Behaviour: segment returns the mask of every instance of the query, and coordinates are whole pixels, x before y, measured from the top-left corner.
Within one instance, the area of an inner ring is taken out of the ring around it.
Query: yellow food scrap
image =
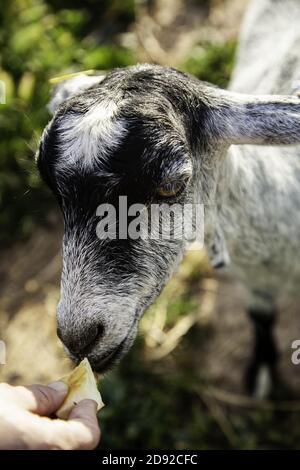
[[[60,380],[67,384],[69,388],[68,393],[62,405],[56,412],[56,417],[63,419],[67,419],[74,406],[81,401],[85,399],[91,399],[97,402],[98,406],[98,412],[104,405],[101,396],[97,388],[97,384],[89,362],[86,357],[71,373],[61,379]]]
[[[54,77],[49,79],[49,83],[54,85],[61,82],[62,81],[82,75],[93,75],[95,72],[95,70],[87,70],[79,72],[65,74],[60,76]]]

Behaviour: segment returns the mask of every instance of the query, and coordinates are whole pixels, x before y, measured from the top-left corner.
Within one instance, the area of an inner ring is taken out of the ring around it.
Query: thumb
[[[53,382],[47,386],[38,384],[32,385],[25,387],[17,387],[22,390],[20,390],[20,398],[23,405],[27,410],[40,415],[50,415],[56,411],[62,403],[68,391],[68,387],[65,383],[61,382]]]
[[[86,399],[79,402],[73,409],[70,414],[68,418],[68,422],[69,426],[77,424],[76,429],[78,429],[78,433],[80,432],[78,439],[80,437],[78,444],[78,448],[82,448],[93,449],[98,445],[100,438],[100,432],[99,425],[97,417],[97,404],[94,400]],[[77,428],[80,424],[81,428]],[[74,438],[76,438],[75,433],[74,434]]]

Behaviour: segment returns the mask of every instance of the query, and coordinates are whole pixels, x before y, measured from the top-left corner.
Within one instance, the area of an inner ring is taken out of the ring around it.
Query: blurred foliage
[[[114,24],[114,16],[118,22],[123,21],[123,30],[134,17],[133,0],[122,0],[91,2],[69,2],[72,9],[61,8],[61,2],[37,0],[17,0],[3,4],[0,13],[0,78],[6,85],[6,104],[0,105],[0,224],[2,228],[0,235],[0,245],[31,233],[35,221],[44,221],[52,199],[40,181],[35,171],[34,156],[42,130],[49,118],[46,107],[49,96],[49,78],[64,73],[87,69],[107,69],[117,66],[124,66],[134,63],[134,58],[132,52],[115,44],[107,31],[108,37],[99,39],[96,34],[88,34],[90,22],[101,23],[102,18],[110,18],[110,24]],[[95,4],[99,15],[95,19],[94,10]]]
[[[199,45],[194,47],[190,55],[182,65],[181,65],[183,69],[196,76],[201,80],[210,82],[222,87],[226,87],[230,77],[234,61],[236,46],[236,40],[230,40],[221,44],[208,43]]]
[[[134,21],[135,17],[135,0],[65,0],[62,2],[59,0],[47,0],[47,3],[52,6],[56,10],[83,10],[88,13],[88,19],[85,25],[85,30],[88,34],[95,26],[99,28],[99,19],[101,19],[101,32],[103,35],[103,31],[107,31],[107,29],[102,27],[108,26],[111,30],[124,29],[124,26]],[[108,24],[105,25],[105,20],[110,20]],[[143,3],[143,0],[142,0],[137,3]]]
[[[199,331],[195,330],[189,332],[176,354],[178,360],[175,367],[170,367],[170,361],[166,359],[153,363],[144,360],[143,355],[144,348],[141,338],[118,368],[103,380],[101,390],[104,401],[107,405],[100,414],[99,418],[102,431],[101,449],[211,449],[299,449],[300,435],[299,426],[300,410],[287,409],[283,411],[276,408],[276,401],[273,408],[267,410],[262,406],[254,409],[223,404],[212,398],[208,399],[205,390],[209,391],[209,385],[199,378],[199,371],[195,370],[191,359],[197,351],[196,345],[199,340]]]
[[[297,401],[298,409],[293,409],[293,404],[287,405],[287,397],[295,399],[286,385],[278,383],[275,391],[276,399],[267,406],[263,403],[251,407],[239,402],[239,395],[229,393],[231,403],[219,401],[211,391],[212,380],[205,361],[205,353],[214,333],[214,324],[196,322],[188,332],[181,337],[179,344],[169,353],[157,360],[150,353],[156,348],[148,342],[151,337],[151,320],[165,308],[163,331],[168,332],[184,316],[190,315],[201,304],[201,291],[203,296],[204,280],[210,273],[208,265],[199,253],[189,252],[178,271],[156,301],[144,315],[141,321],[139,337],[131,350],[118,367],[101,379],[100,388],[104,402],[107,406],[101,411],[99,417],[102,433],[100,449],[231,449],[299,449],[300,431],[298,424],[300,417],[299,401]],[[280,409],[281,400],[285,401],[284,409]],[[156,326],[162,327],[161,317]],[[199,302],[196,307],[194,301]]]
[[[205,448],[205,446],[218,447],[222,444],[222,433],[215,429],[213,418],[203,412],[199,398],[193,390],[196,380],[189,369],[180,368],[169,370],[161,365],[148,363],[141,359],[143,351],[141,340],[124,360],[118,370],[112,373],[104,380],[101,388],[103,397],[108,405],[101,413],[100,418],[102,437],[100,448],[113,449],[121,448],[136,449],[140,448],[153,449],[164,449]]]

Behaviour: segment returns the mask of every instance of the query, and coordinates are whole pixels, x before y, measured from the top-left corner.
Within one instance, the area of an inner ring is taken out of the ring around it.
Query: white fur
[[[60,129],[60,139],[62,151],[62,157],[56,167],[57,171],[67,168],[77,163],[85,167],[93,168],[93,164],[97,159],[105,158],[109,152],[115,151],[125,136],[127,131],[124,120],[114,118],[118,106],[112,101],[104,101],[94,106],[86,114],[74,114],[63,120]]]

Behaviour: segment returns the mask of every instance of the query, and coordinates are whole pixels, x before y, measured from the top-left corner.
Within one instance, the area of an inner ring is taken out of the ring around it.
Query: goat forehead
[[[58,129],[59,133],[59,145],[62,156],[57,163],[57,170],[69,168],[71,166],[79,163],[82,168],[93,168],[98,159],[105,159],[109,153],[117,149],[127,134],[125,119],[117,118],[118,105],[111,100],[105,100],[94,105],[86,113],[68,113],[62,120]]]
[[[158,187],[166,181],[179,179],[192,173],[192,164],[188,154],[180,145],[173,142],[171,147],[162,143],[159,149],[155,148],[149,141],[147,145],[135,136],[129,140],[125,137],[116,150],[110,150],[106,157],[102,157],[98,152],[94,159],[90,162],[90,166],[84,165],[80,162],[85,159],[85,155],[78,156],[78,161],[72,161],[72,156],[68,161],[64,160],[62,164],[56,168],[56,186],[59,193],[64,198],[64,208],[70,207],[91,209],[95,212],[98,205],[104,203],[110,203],[118,205],[119,196],[127,196],[129,203],[146,203],[155,193]],[[62,159],[61,155],[58,160]]]

